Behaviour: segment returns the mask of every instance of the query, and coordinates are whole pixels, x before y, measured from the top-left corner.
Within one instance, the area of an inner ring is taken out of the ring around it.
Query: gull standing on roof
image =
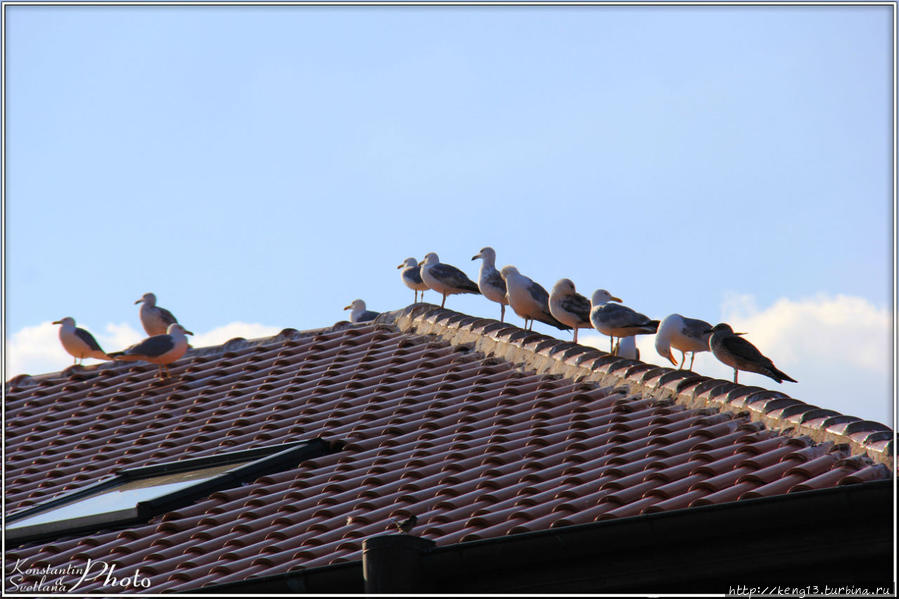
[[[623,301],[613,296],[607,291],[603,289],[597,289],[592,296],[592,308],[590,316],[591,322],[596,330],[610,337],[610,353],[615,354],[612,345],[615,337],[622,338],[639,334],[647,334],[656,332],[659,324],[659,320],[651,320],[646,316],[618,303],[609,303]]]
[[[366,310],[366,303],[361,299],[356,299],[349,305],[344,308],[344,310],[352,310],[350,314],[350,322],[354,323],[370,321],[377,317],[380,314],[377,312]]]
[[[51,323],[62,325],[59,330],[59,339],[64,349],[75,358],[74,363],[89,357],[104,360],[109,360],[110,358],[102,349],[91,333],[84,329],[75,326],[75,320],[71,317],[66,317]]]
[[[505,308],[508,304],[506,283],[501,274],[495,267],[495,260],[496,254],[492,247],[487,246],[481,249],[479,253],[472,257],[472,260],[479,259],[483,260],[480,268],[478,282],[478,288],[483,296],[501,305],[501,322],[504,322],[504,316]]]
[[[169,326],[178,322],[172,313],[166,309],[156,305],[156,297],[154,293],[147,292],[143,295],[141,299],[135,301],[135,304],[142,303],[139,314],[141,322],[147,334],[152,336],[159,335],[163,335],[167,333]],[[186,334],[194,334],[185,329]]]
[[[113,359],[121,361],[145,361],[159,365],[159,374],[162,378],[163,367],[168,376],[168,365],[179,359],[186,353],[188,346],[186,334],[192,334],[184,329],[182,325],[174,323],[169,326],[166,334],[152,336],[132,346],[121,352],[114,352],[108,355]]]
[[[443,296],[441,308],[445,306],[446,296],[453,294],[468,293],[481,294],[476,284],[468,278],[466,274],[452,265],[441,263],[436,253],[430,251],[425,257],[421,266],[421,278],[428,288],[435,290]]]
[[[703,320],[687,318],[677,314],[672,314],[661,320],[655,340],[655,347],[659,355],[670,360],[673,365],[678,365],[671,352],[672,347],[682,352],[682,363],[677,367],[680,371],[685,365],[687,352],[691,352],[691,363],[688,370],[692,371],[695,352],[710,351],[709,343],[711,324]]]
[[[635,360],[639,360],[640,354],[639,350],[636,346],[636,337],[632,335],[620,339],[617,355],[620,357]]]
[[[590,316],[591,304],[587,298],[576,292],[574,283],[570,279],[562,278],[554,285],[549,300],[549,309],[552,316],[562,323],[573,328],[574,332],[573,342],[577,344],[578,328],[591,328]]]
[[[409,257],[401,264],[396,269],[402,269],[401,276],[403,283],[414,291],[414,303],[418,303],[419,299],[419,292],[421,292],[421,297],[423,301],[423,293],[430,288],[423,282],[420,271],[421,266],[414,257]]]
[[[765,356],[752,344],[739,336],[745,333],[735,333],[729,324],[720,323],[708,331],[711,333],[710,344],[711,349],[716,358],[723,363],[734,368],[734,383],[738,383],[738,370],[753,372],[767,376],[780,384],[785,380],[793,382],[797,381],[776,368],[771,360]]]
[[[506,266],[500,271],[506,283],[509,304],[518,315],[525,319],[525,329],[532,330],[534,319],[562,330],[569,330],[570,326],[559,321],[551,313],[549,307],[549,295],[543,287],[531,279],[519,273],[515,266]]]

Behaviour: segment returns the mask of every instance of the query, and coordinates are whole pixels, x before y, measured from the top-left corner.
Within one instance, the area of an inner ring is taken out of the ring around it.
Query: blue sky
[[[781,385],[757,375],[741,375],[741,381],[784,391],[807,402],[882,421],[891,421],[892,207],[892,15],[890,6],[648,7],[165,7],[7,6],[6,375],[54,371],[69,365],[49,322],[68,315],[94,332],[109,352],[142,336],[134,301],[149,290],[204,342],[329,325],[346,317],[341,308],[359,296],[374,310],[399,309],[413,302],[395,267],[405,258],[433,251],[475,277],[479,263],[469,260],[485,244],[496,248],[498,265],[513,264],[549,289],[559,277],[571,277],[585,296],[601,286],[656,319],[673,312],[750,329],[747,338],[801,383]],[[481,316],[498,316],[498,306],[478,297],[453,296],[446,307]],[[711,376],[731,376],[708,355],[695,369]],[[644,359],[661,363],[648,338],[640,341]]]

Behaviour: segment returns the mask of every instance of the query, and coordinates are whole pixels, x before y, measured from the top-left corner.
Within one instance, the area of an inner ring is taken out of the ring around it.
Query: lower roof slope
[[[289,329],[274,337],[194,350],[172,366],[169,380],[155,380],[156,366],[109,363],[38,377],[16,377],[6,387],[7,514],[95,481],[120,469],[319,437],[347,442],[342,450],[239,487],[227,489],[138,525],[7,548],[7,568],[20,559],[30,567],[57,566],[87,558],[114,561],[123,576],[137,568],[152,581],[150,592],[188,589],[360,559],[362,539],[389,531],[392,519],[417,514],[416,533],[441,545],[621,517],[890,478],[884,457],[891,451],[892,433],[886,427],[814,408],[775,393],[621,359],[501,323],[418,304],[368,323],[301,332]],[[83,592],[101,590],[99,580]]]

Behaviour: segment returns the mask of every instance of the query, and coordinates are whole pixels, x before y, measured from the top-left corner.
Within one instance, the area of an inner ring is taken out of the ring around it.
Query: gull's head
[[[75,327],[75,322],[74,318],[70,317],[65,317],[61,319],[53,322],[52,324],[59,324],[65,327],[69,327],[70,326]]]
[[[155,306],[156,301],[156,297],[154,293],[149,292],[144,294],[139,300],[135,301],[135,304],[142,303],[148,306]]]
[[[435,264],[439,263],[439,259],[437,254],[433,252],[428,252],[424,257],[422,264],[424,265]]]
[[[396,268],[399,269],[410,267],[414,267],[418,265],[417,261],[414,257],[410,257],[405,259],[403,263]]]
[[[486,246],[480,250],[479,253],[472,257],[472,260],[479,259],[483,259],[486,263],[493,264],[495,261],[496,254],[493,248],[489,246]]]
[[[673,365],[677,366],[677,362],[674,357],[670,347],[671,341],[671,335],[676,325],[673,327],[669,317],[664,320],[657,331],[654,342],[655,348],[658,354],[664,358],[668,359]]]
[[[361,299],[355,299],[352,303],[344,308],[344,310],[364,311],[366,308],[365,302]]]
[[[177,333],[184,335],[193,335],[193,333],[187,330],[181,325],[178,323],[172,323],[167,329],[167,334],[171,335]]]
[[[607,303],[611,301],[619,302],[623,301],[620,298],[613,296],[606,290],[602,289],[597,289],[593,294],[591,300],[592,305],[602,305]]]
[[[732,328],[729,324],[725,323],[719,323],[709,330],[705,331],[706,334],[713,334],[721,332],[728,334],[739,335],[745,335],[745,332],[734,332]]]
[[[505,279],[510,276],[519,275],[517,268],[511,265],[506,265],[508,266],[503,267],[500,272],[502,277]]]
[[[574,282],[567,278],[562,278],[553,286],[552,293],[555,294],[575,293],[575,287]]]

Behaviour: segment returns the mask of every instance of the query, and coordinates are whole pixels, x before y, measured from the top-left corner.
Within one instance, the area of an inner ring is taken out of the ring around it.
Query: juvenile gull
[[[619,343],[617,355],[624,358],[635,360],[639,360],[640,356],[639,350],[636,346],[636,337],[632,335],[632,336],[623,337]]]
[[[419,299],[419,292],[421,292],[421,297],[423,301],[423,293],[430,288],[423,282],[420,271],[421,267],[415,258],[409,257],[401,264],[396,269],[403,269],[401,273],[401,277],[405,285],[414,290],[414,303],[418,303]]]
[[[102,349],[91,333],[84,329],[75,326],[75,320],[71,317],[66,317],[52,323],[62,325],[59,330],[59,338],[64,349],[75,358],[74,363],[78,363],[79,359],[83,362],[83,359],[88,357],[105,360],[111,359]]]
[[[734,383],[738,383],[738,370],[742,370],[762,374],[781,384],[784,380],[793,382],[797,381],[776,368],[771,360],[765,356],[753,345],[733,332],[731,326],[725,323],[720,323],[708,331],[711,333],[710,346],[715,357],[723,363],[734,368]]]
[[[508,305],[506,284],[501,274],[495,267],[495,260],[496,254],[492,247],[487,246],[481,249],[479,253],[472,257],[472,260],[479,259],[483,260],[480,268],[478,282],[478,288],[483,296],[501,305],[501,322],[504,322],[504,318],[505,306]]]
[[[687,318],[677,314],[672,314],[661,320],[655,340],[655,347],[659,355],[670,360],[673,365],[678,365],[671,351],[672,347],[682,352],[682,361],[677,369],[681,369],[685,366],[687,352],[691,352],[691,362],[688,370],[692,371],[695,352],[710,351],[709,343],[711,324],[703,320]]]
[[[436,253],[431,252],[426,255],[421,266],[421,276],[424,283],[431,289],[435,290],[443,296],[441,308],[445,306],[446,297],[452,294],[469,293],[480,294],[477,285],[472,281],[460,270],[452,265],[441,263]]]
[[[592,296],[592,308],[590,316],[591,322],[596,330],[610,337],[610,351],[614,356],[613,344],[614,338],[622,338],[639,334],[655,333],[659,324],[659,320],[651,320],[646,316],[626,306],[609,302],[622,302],[619,298],[613,296],[607,291],[603,289],[597,289]]]
[[[545,289],[531,279],[519,273],[515,266],[506,266],[500,271],[506,283],[509,304],[515,312],[525,320],[525,328],[531,331],[534,319],[562,330],[567,330],[572,327],[557,320],[551,313],[549,307],[549,295]]]
[[[156,294],[148,292],[143,295],[141,299],[135,301],[135,304],[142,303],[139,314],[141,322],[147,334],[152,336],[159,335],[163,335],[167,333],[169,326],[178,322],[174,315],[168,310],[156,305]],[[194,334],[185,329],[186,334]]]
[[[366,310],[366,303],[361,299],[356,299],[349,305],[344,308],[344,310],[352,310],[350,314],[350,322],[354,323],[370,321],[377,317],[380,314],[377,312]]]
[[[166,376],[168,375],[168,365],[179,359],[186,353],[188,346],[186,334],[192,334],[184,329],[182,325],[174,323],[169,326],[166,334],[152,336],[132,346],[121,352],[114,352],[109,354],[111,358],[121,361],[145,361],[159,365],[159,374],[161,378],[164,367]]]
[[[587,298],[576,292],[574,283],[570,279],[562,278],[554,285],[549,300],[549,309],[552,316],[562,323],[574,329],[573,343],[577,343],[578,328],[591,328],[590,316],[591,304]]]

